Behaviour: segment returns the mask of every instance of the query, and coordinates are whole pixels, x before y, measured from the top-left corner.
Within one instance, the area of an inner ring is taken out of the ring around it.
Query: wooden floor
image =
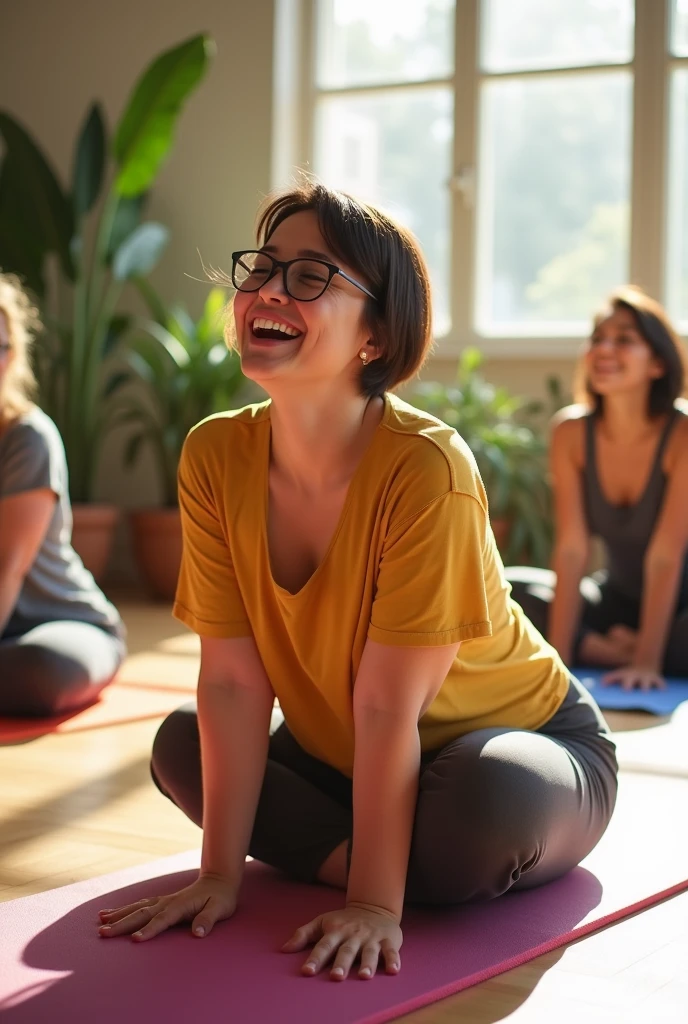
[[[151,720],[89,731],[50,736],[0,748],[0,901],[13,899],[199,846],[201,832],[160,796],[151,783],[148,769],[149,751],[159,721]],[[588,1024],[688,1024],[688,894],[684,894],[566,947],[404,1018],[405,1024],[483,1024],[505,1020],[527,1024],[566,1024],[574,1021]],[[130,600],[121,604],[130,632],[130,657],[124,673],[131,678],[166,678],[178,685],[196,680],[197,640],[171,619],[168,608]],[[688,714],[683,707],[670,722],[643,715],[609,716],[631,770],[685,777],[686,801],[672,813],[688,813]],[[688,852],[682,851],[688,873]]]

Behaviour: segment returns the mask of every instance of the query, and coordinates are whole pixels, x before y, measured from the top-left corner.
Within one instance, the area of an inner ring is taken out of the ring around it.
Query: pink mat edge
[[[610,924],[634,914],[688,890],[688,878],[684,881],[586,924],[501,962],[494,966],[410,999],[391,1008],[357,1020],[352,1024],[384,1024],[431,1004],[458,993],[529,962],[546,953],[584,937]]]

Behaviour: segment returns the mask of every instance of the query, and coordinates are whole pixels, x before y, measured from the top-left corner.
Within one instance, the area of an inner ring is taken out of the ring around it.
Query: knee
[[[156,784],[164,793],[175,789],[175,783],[191,759],[198,762],[200,771],[200,744],[196,708],[193,702],[174,711],[162,722],[154,738],[151,761],[151,773]],[[189,774],[186,768],[184,775]]]
[[[56,657],[54,652],[39,645],[28,645],[13,649],[11,667],[16,687],[12,702],[12,713],[34,717],[54,717],[77,709],[94,701],[101,687],[94,687],[80,663],[70,658]]]
[[[517,771],[505,772],[503,765],[488,756],[467,760],[463,767],[447,778],[427,780],[418,805],[407,896],[410,901],[446,905],[493,898],[505,892],[518,881],[522,873],[530,870],[538,863],[541,853],[533,804],[533,795],[525,799],[525,790]]]

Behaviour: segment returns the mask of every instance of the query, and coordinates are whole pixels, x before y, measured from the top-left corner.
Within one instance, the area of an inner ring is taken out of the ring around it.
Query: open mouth
[[[251,326],[252,333],[255,339],[264,340],[281,341],[281,342],[294,340],[299,337],[302,333],[289,325],[265,318],[258,318],[254,320]]]

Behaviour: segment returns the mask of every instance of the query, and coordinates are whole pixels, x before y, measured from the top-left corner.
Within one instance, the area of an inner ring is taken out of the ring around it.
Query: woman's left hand
[[[643,691],[648,691],[654,688],[661,689],[666,688],[666,683],[662,675],[651,669],[640,666],[629,665],[617,669],[604,675],[601,681],[602,685],[618,684],[625,690],[639,689]]]
[[[362,979],[370,979],[375,975],[381,955],[384,961],[387,974],[397,974],[400,969],[400,950],[403,940],[401,929],[395,916],[384,909],[353,904],[349,904],[346,908],[321,915],[296,931],[292,938],[282,947],[284,952],[299,952],[311,943],[315,943],[313,950],[302,968],[302,972],[307,975],[316,975],[334,958],[330,974],[331,980],[342,981],[347,977],[356,958],[361,957],[357,976]]]

